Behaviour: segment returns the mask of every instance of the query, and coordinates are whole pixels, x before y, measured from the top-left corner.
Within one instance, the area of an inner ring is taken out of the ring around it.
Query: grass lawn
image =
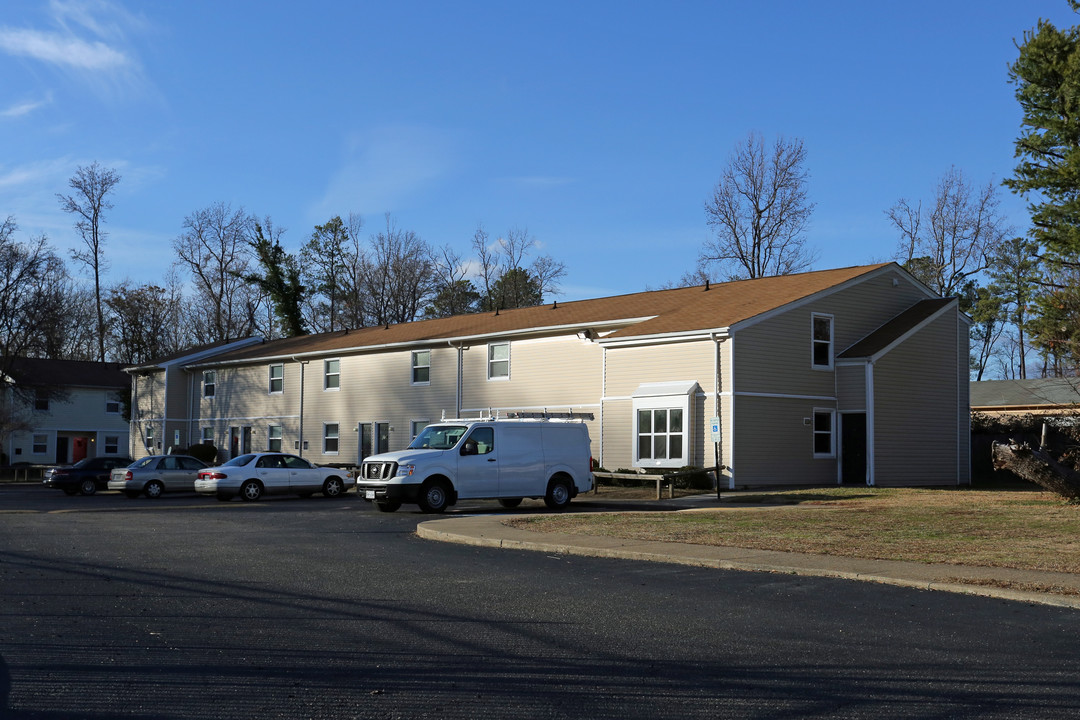
[[[1080,573],[1080,506],[1065,504],[1052,494],[1035,490],[829,488],[740,494],[715,509],[678,512],[579,514],[507,519],[506,524],[530,530],[772,550],[805,552],[854,557]]]

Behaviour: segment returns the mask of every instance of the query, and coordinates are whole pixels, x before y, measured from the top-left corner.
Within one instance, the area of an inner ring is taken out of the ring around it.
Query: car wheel
[[[375,501],[374,503],[380,512],[394,512],[400,508],[401,503],[397,501]]]
[[[261,497],[263,490],[262,485],[256,480],[252,479],[244,482],[240,488],[240,495],[243,500],[248,501],[253,501],[257,500]]]
[[[62,489],[65,494],[71,496],[75,496],[78,492],[78,488],[70,487],[63,487]]]
[[[92,478],[88,478],[80,482],[79,491],[80,493],[87,496],[95,494],[97,489],[96,483]]]
[[[444,512],[449,503],[449,488],[445,482],[440,480],[428,480],[422,487],[418,502],[420,509],[425,513],[440,513]]]
[[[340,478],[336,477],[329,477],[324,481],[322,493],[327,498],[336,498],[341,496],[344,491],[344,485]]]
[[[143,489],[148,498],[156,499],[161,497],[164,492],[164,486],[159,480],[150,480]]]
[[[128,490],[123,493],[130,499],[136,499],[142,494],[138,491],[132,490]]]
[[[555,477],[549,483],[548,490],[544,499],[545,503],[549,509],[556,510],[560,510],[564,509],[569,505],[571,498],[571,490],[569,478],[563,477]]]
[[[522,501],[522,498],[505,498],[497,500],[502,507],[510,509],[514,508],[520,505]]]

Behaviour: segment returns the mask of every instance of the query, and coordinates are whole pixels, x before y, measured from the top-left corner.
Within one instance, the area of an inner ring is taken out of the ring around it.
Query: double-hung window
[[[203,398],[211,398],[215,396],[216,388],[216,371],[211,370],[203,372]]]
[[[47,453],[48,449],[48,434],[34,434],[32,438],[32,453],[36,455],[43,455]]]
[[[267,435],[267,450],[271,452],[282,452],[282,425],[269,425]]]
[[[429,350],[412,352],[411,359],[412,368],[411,383],[415,385],[426,385],[430,383],[430,374],[431,354]]]
[[[213,427],[201,427],[201,443],[207,445],[214,445]]]
[[[119,436],[104,436],[104,452],[108,455],[117,455],[119,450]]]
[[[325,423],[323,437],[323,454],[337,454],[339,445],[339,425],[336,423]]]
[[[488,345],[488,379],[509,379],[510,373],[510,343],[493,343]]]
[[[269,366],[269,393],[274,394],[282,393],[284,384],[284,368],[283,364],[273,364]]]
[[[812,317],[812,369],[833,369],[833,316],[814,313]]]
[[[35,392],[34,410],[39,411],[48,412],[50,407],[49,397],[47,391],[38,388]]]
[[[336,390],[340,389],[340,359],[324,360],[324,390]]]
[[[114,394],[110,393],[106,395],[105,406],[105,414],[120,414],[120,401]]]
[[[830,458],[835,457],[835,410],[815,408],[813,412],[813,458]]]

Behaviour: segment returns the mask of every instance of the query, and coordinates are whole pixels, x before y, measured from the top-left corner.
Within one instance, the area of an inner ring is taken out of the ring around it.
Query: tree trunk
[[[1032,449],[1026,443],[1022,444],[1011,441],[1007,443],[994,443],[992,451],[994,469],[1007,469],[1023,479],[1030,481],[1073,502],[1080,502],[1080,474],[1057,462],[1046,451]]]

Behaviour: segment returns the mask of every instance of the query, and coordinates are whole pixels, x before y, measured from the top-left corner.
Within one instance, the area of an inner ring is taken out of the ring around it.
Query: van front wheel
[[[520,505],[522,501],[522,498],[504,498],[498,500],[499,504],[504,508],[511,509],[509,508],[514,508]]]
[[[432,480],[424,483],[418,500],[418,504],[423,513],[440,513],[444,512],[449,503],[449,488],[446,483],[440,480]]]
[[[548,489],[544,499],[545,504],[549,509],[556,510],[563,510],[568,506],[571,500],[571,491],[570,480],[565,477],[554,477],[549,482]]]

